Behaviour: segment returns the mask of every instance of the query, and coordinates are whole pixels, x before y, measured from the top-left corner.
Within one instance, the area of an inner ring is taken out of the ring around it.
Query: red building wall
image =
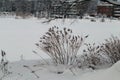
[[[99,5],[101,6],[97,6],[97,13],[100,14],[108,16],[108,17],[113,16],[113,6],[103,6]]]

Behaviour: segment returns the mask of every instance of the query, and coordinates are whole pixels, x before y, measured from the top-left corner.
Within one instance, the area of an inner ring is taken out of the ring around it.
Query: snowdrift
[[[10,64],[9,67],[10,65],[9,70],[13,73],[9,75],[2,79],[3,80],[120,80],[120,61],[118,62],[110,68],[102,70],[91,71],[89,70],[85,72],[84,70],[76,70],[76,75],[74,75],[68,70],[67,70],[62,74],[58,74],[53,71],[58,68],[56,68],[57,67],[51,65],[49,66],[45,64],[41,63],[41,61],[18,61],[20,62],[15,62]],[[32,73],[32,70],[36,71],[34,72],[36,73]],[[25,67],[25,66],[29,66],[30,67]],[[52,67],[53,67],[55,68],[51,68]],[[62,66],[61,68],[63,68]]]
[[[97,71],[95,71],[92,73],[88,73],[82,76],[83,77],[79,80],[120,80],[120,61],[119,61],[115,64],[111,67],[111,68]]]

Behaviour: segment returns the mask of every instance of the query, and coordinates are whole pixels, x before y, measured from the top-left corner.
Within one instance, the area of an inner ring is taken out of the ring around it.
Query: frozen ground
[[[77,20],[71,19],[73,20],[66,19],[65,21],[61,20],[55,20],[49,23],[43,23],[45,24],[41,23],[46,20],[45,19],[39,20],[34,18],[28,19],[23,19],[5,18],[0,18],[0,49],[5,50],[5,51],[7,54],[7,59],[10,61],[16,61],[20,60],[20,56],[23,55],[24,59],[39,59],[39,57],[35,55],[32,51],[37,49],[35,45],[36,42],[38,42],[40,37],[47,31],[49,27],[55,26],[62,27],[68,27],[72,29],[75,34],[84,35],[85,35],[89,34],[89,38],[85,41],[88,42],[94,43],[92,42],[101,43],[105,39],[110,37],[111,34],[115,35],[119,35],[120,33],[120,21],[114,20],[107,20],[104,22],[100,22],[100,20],[97,20],[97,22],[90,22],[92,21],[85,19],[81,20]],[[41,56],[45,58],[46,56],[41,50],[37,51],[41,54]]]

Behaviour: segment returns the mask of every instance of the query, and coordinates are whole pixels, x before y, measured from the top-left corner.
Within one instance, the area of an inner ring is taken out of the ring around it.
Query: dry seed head
[[[77,41],[77,36],[75,36],[75,40]]]
[[[64,31],[66,31],[66,28],[64,28]]]
[[[70,31],[70,29],[67,30]]]
[[[87,38],[88,38],[89,35],[88,35],[86,36],[84,37]]]
[[[95,48],[98,49],[100,47],[98,46]]]
[[[42,40],[38,41],[41,42],[42,42]]]
[[[81,36],[81,41],[83,41],[83,38]]]
[[[41,43],[44,44],[48,44],[45,42]]]
[[[69,35],[68,39],[71,39],[71,35]]]
[[[83,52],[86,52],[86,50],[83,50]]]
[[[73,34],[73,39],[74,41],[75,37]]]
[[[56,28],[59,29],[59,27]]]
[[[66,32],[68,31],[63,31],[65,32],[65,35],[69,34]]]
[[[51,36],[51,33],[49,32],[45,33],[50,36]]]
[[[108,49],[109,49],[109,46],[107,45],[104,46]]]
[[[39,44],[37,43],[34,45],[39,46]]]
[[[48,31],[51,32],[52,30],[50,27]]]

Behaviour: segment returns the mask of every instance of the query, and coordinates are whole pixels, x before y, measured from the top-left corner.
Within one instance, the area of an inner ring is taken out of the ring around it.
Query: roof
[[[120,5],[120,0],[116,1],[110,0],[106,0],[107,2],[115,5]]]
[[[113,6],[113,4],[111,4],[104,2],[102,2],[97,5],[99,6]]]

